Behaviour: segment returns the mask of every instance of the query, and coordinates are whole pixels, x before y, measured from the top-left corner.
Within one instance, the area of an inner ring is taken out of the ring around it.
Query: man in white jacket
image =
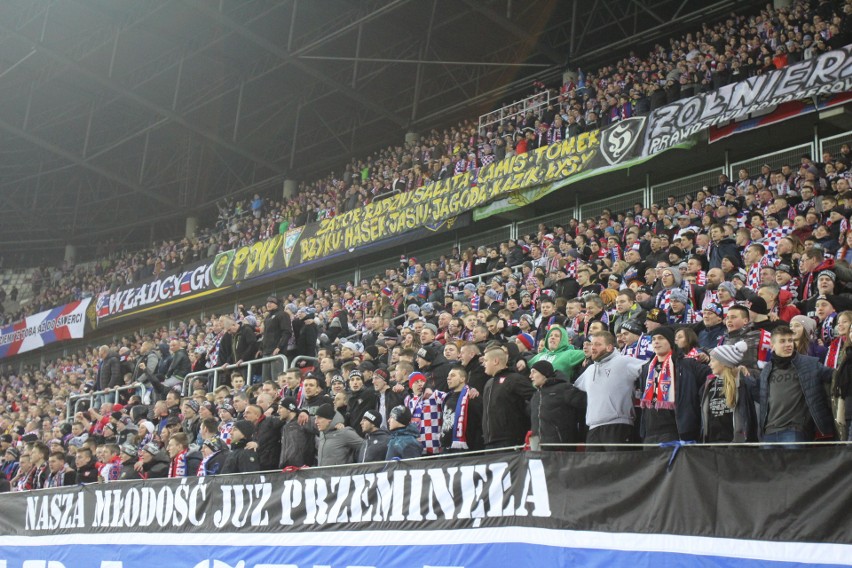
[[[596,332],[591,335],[590,351],[593,362],[574,383],[575,387],[587,393],[587,403],[586,422],[590,429],[586,440],[587,444],[628,444],[634,442],[634,407],[633,400],[638,378],[640,377],[643,364],[642,360],[622,355],[615,349],[615,338],[610,332]],[[587,451],[603,451],[624,449],[615,446],[602,448],[591,446]]]

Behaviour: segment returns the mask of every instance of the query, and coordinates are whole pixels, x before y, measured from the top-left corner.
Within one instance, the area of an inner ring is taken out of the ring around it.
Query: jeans
[[[764,435],[763,440],[764,443],[786,443],[782,446],[762,446],[762,449],[772,449],[776,448],[793,449],[797,449],[801,448],[794,443],[797,442],[805,442],[810,441],[808,436],[803,432],[795,430],[784,430]]]
[[[279,374],[283,372],[283,362],[279,359],[263,363],[262,374],[262,381],[276,381]],[[254,384],[253,377],[247,377],[248,382]],[[264,355],[264,357],[272,355]]]

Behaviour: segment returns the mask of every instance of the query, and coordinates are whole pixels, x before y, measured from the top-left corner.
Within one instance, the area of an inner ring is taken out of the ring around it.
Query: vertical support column
[[[198,217],[189,217],[186,219],[185,230],[185,238],[191,238],[195,237],[198,225]]]
[[[297,181],[292,179],[285,179],[283,185],[283,190],[282,195],[284,199],[290,199],[296,196],[298,192],[298,188]]]
[[[64,259],[67,264],[72,265],[76,263],[77,250],[76,246],[71,244],[67,244],[65,248]]]

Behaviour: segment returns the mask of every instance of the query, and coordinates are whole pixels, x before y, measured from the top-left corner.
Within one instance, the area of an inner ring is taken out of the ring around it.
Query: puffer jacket
[[[417,438],[419,433],[417,426],[411,423],[403,428],[399,428],[391,431],[388,442],[386,460],[397,459],[408,459],[420,457],[422,453],[422,448]]]
[[[548,379],[533,396],[530,404],[531,414],[531,427],[533,434],[538,435],[541,443],[566,444],[581,442],[579,426],[584,420],[586,404],[586,393],[576,388],[563,378],[557,376]]]
[[[344,423],[343,415],[336,412],[327,430],[319,433],[317,448],[318,467],[353,463],[363,441],[350,426],[337,430],[336,425]]]

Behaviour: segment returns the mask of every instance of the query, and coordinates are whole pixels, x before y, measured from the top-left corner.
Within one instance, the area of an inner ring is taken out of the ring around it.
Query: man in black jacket
[[[79,448],[75,455],[75,464],[77,472],[77,483],[83,484],[94,483],[98,482],[98,469],[93,460],[92,451],[88,448]]]
[[[262,357],[268,357],[287,353],[289,341],[293,333],[292,321],[286,311],[281,308],[278,298],[274,296],[269,296],[266,303],[267,313],[264,323],[262,349]],[[283,363],[279,360],[265,363],[263,367],[263,381],[274,380],[283,370]]]
[[[281,452],[278,467],[282,468],[291,467],[300,467],[313,465],[315,453],[315,438],[312,432],[307,428],[299,425],[297,418],[299,413],[295,398],[287,396],[280,400],[278,410],[278,416],[281,424],[280,437],[280,444]]]
[[[529,380],[518,373],[512,372],[508,369],[508,354],[499,346],[486,351],[483,357],[483,363],[486,375],[490,377],[484,388],[483,397],[483,437],[487,449],[509,447],[523,444],[530,427],[527,405],[535,391]]]
[[[181,385],[183,379],[191,370],[191,363],[185,349],[178,340],[171,340],[169,344],[169,350],[172,356],[170,364],[165,374],[166,378],[164,385],[168,388]]]
[[[256,405],[248,405],[244,412],[244,419],[252,423],[256,428],[251,442],[247,444],[246,449],[256,451],[261,471],[273,470],[278,468],[281,450],[281,442],[280,433],[281,423],[277,417],[264,414],[260,407]]]
[[[364,413],[359,425],[364,434],[364,441],[362,446],[358,453],[358,462],[361,463],[384,461],[387,454],[387,449],[389,438],[389,431],[381,429],[382,417],[376,410],[371,410]]]
[[[427,387],[436,390],[444,392],[448,391],[447,378],[450,368],[450,364],[443,355],[438,344],[438,349],[431,347],[421,347],[417,353],[417,362],[419,369],[427,376]]]
[[[255,451],[246,447],[255,432],[255,425],[246,420],[240,420],[235,423],[231,433],[231,450],[226,458],[221,474],[259,472],[259,462],[258,457]]]
[[[110,350],[108,346],[102,345],[99,349],[99,356],[100,360],[95,391],[115,388],[124,384],[121,373],[120,362],[117,352]]]

